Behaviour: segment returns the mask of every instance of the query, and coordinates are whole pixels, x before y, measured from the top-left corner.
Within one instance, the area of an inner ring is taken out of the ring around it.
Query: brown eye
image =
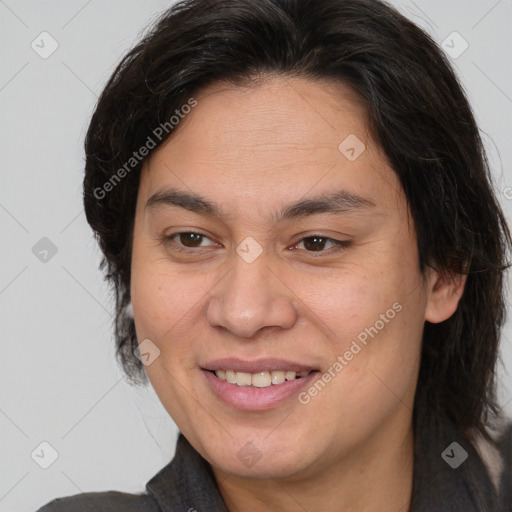
[[[201,244],[206,240],[210,240],[209,238],[202,234],[194,232],[178,232],[164,237],[164,241],[172,245],[174,249],[179,250],[193,249],[198,248],[203,248],[209,244],[203,245]]]
[[[188,233],[179,233],[178,236],[179,239],[182,244],[187,247],[197,247],[196,243],[200,243],[203,237],[202,235],[196,233],[190,232],[186,232]]]
[[[302,244],[304,248],[307,252],[328,253],[331,251],[325,250],[327,245],[327,249],[335,248],[342,249],[347,247],[350,245],[350,241],[340,241],[327,237],[315,235],[303,238],[295,247],[298,247]],[[332,244],[329,247],[328,244]]]
[[[326,244],[330,239],[321,237],[314,236],[312,237],[308,237],[303,239],[305,249],[309,251],[318,251],[324,249]]]

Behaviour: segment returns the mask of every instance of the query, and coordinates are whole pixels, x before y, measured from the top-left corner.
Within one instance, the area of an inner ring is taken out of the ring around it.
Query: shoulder
[[[148,494],[132,494],[115,491],[108,491],[106,492],[93,492],[85,493],[54,499],[36,511],[39,512],[89,512],[96,509],[106,512],[162,512],[154,498]]]
[[[489,433],[493,441],[492,443],[484,439],[483,436],[477,436],[474,441],[474,445],[483,462],[489,476],[498,495],[506,502],[510,501],[512,497],[512,421],[509,417],[497,423],[493,429],[489,429]],[[512,502],[506,504],[512,506]]]

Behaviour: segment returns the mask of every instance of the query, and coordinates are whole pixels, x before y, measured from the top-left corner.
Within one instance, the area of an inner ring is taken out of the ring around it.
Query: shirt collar
[[[195,511],[228,512],[218,488],[210,466],[190,444],[180,431],[178,438],[175,455],[172,461],[151,479],[146,486],[147,491],[153,495],[163,512],[191,512]]]

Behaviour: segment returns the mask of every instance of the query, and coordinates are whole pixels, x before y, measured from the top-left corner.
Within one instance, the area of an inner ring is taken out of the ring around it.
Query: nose
[[[267,327],[289,329],[297,322],[298,314],[293,291],[277,275],[268,265],[262,257],[249,264],[236,254],[232,268],[213,291],[207,306],[207,318],[211,326],[225,328],[234,335],[241,338],[251,338],[259,331]]]

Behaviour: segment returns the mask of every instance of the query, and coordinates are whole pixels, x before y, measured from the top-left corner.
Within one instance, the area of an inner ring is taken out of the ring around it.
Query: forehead
[[[181,120],[171,136],[152,156],[143,168],[140,191],[146,201],[156,192],[166,186],[191,191],[222,203],[230,203],[239,210],[250,208],[254,211],[267,210],[272,203],[290,203],[295,200],[338,190],[384,202],[394,200],[401,192],[396,176],[383,153],[371,138],[367,128],[367,111],[365,105],[351,89],[341,84],[294,78],[273,78],[248,87],[237,87],[219,82],[194,95],[198,105]]]

